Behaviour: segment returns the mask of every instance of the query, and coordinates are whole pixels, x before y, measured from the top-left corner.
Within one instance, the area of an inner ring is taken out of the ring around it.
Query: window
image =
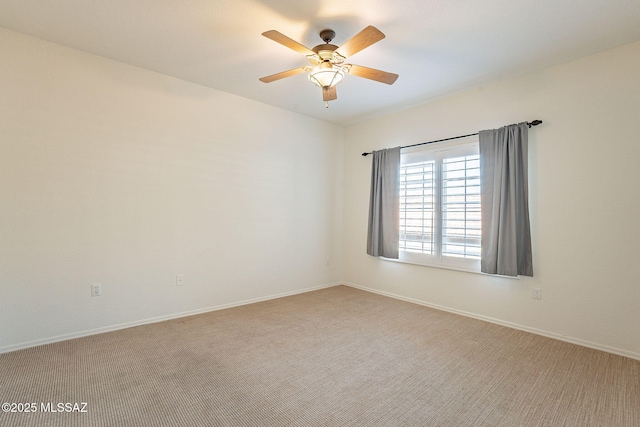
[[[462,144],[435,145],[402,154],[400,172],[400,261],[425,265],[448,267],[480,271],[481,222],[479,161],[477,137],[471,142],[467,141]]]

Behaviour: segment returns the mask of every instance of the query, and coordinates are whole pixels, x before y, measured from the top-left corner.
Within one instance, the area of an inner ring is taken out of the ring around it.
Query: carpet
[[[468,426],[640,426],[640,362],[626,358],[343,286],[338,286],[303,294],[21,350],[0,355],[0,401],[14,404],[15,412],[0,412],[0,426]]]

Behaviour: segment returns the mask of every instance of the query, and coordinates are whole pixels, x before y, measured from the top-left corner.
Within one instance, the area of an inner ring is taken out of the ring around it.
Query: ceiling
[[[60,44],[341,125],[346,125],[418,104],[455,92],[574,59],[640,39],[640,1],[630,0],[247,0],[0,0],[0,26]],[[302,74],[267,84],[257,78],[309,64],[302,55],[262,36],[262,32],[274,29],[310,48],[322,42],[317,33],[328,27],[337,33],[332,43],[339,46],[368,25],[373,25],[385,33],[386,38],[349,58],[347,62],[400,74],[399,80],[392,86],[348,75],[338,87],[338,99],[325,108],[320,91]]]

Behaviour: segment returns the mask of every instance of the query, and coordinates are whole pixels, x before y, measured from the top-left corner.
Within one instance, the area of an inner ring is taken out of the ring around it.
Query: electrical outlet
[[[91,295],[92,297],[101,296],[101,284],[99,283],[97,284],[92,284],[91,287]]]
[[[180,274],[181,275],[176,275],[176,286],[183,286],[184,284],[184,275]]]
[[[533,288],[533,299],[540,300],[542,299],[542,289],[540,288]]]

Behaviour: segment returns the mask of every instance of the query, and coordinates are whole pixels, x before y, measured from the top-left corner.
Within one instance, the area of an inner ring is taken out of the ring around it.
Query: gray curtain
[[[399,250],[399,199],[400,147],[373,151],[369,214],[367,246],[367,254],[374,256],[380,256],[397,259]]]
[[[482,226],[481,271],[485,273],[512,276],[522,275],[533,276],[531,241],[528,202],[528,123],[521,123],[492,130],[479,131],[479,144],[481,180]]]

